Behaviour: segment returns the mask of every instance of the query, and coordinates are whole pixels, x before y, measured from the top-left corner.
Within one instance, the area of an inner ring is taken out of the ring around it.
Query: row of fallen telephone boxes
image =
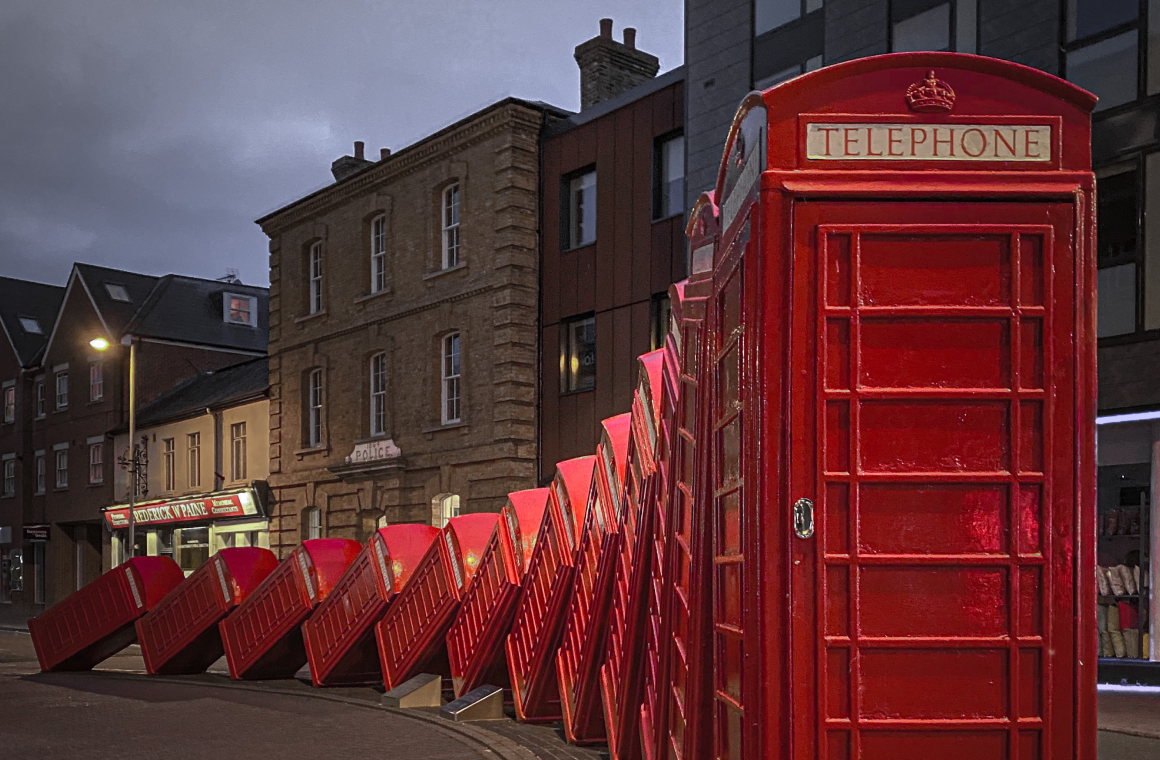
[[[365,545],[339,538],[306,540],[280,563],[271,551],[258,548],[224,548],[187,578],[169,557],[133,557],[28,623],[43,671],[87,670],[136,640],[149,674],[200,674],[224,654],[234,679],[290,678],[308,662],[315,687],[384,684],[388,690],[423,672],[446,676],[457,698],[485,683],[508,690],[518,719],[529,722],[563,721],[568,740],[579,744],[608,742],[614,757],[653,756],[661,736],[653,731],[663,698],[681,699],[683,682],[662,689],[672,591],[669,577],[688,577],[687,567],[666,573],[666,559],[689,557],[670,541],[688,537],[687,516],[677,525],[670,511],[668,443],[679,401],[681,332],[677,329],[664,348],[643,356],[632,411],[606,420],[595,455],[561,462],[550,487],[512,493],[502,511],[453,517],[443,529],[408,523],[380,528]],[[697,304],[679,284],[672,289],[674,325],[690,317]]]

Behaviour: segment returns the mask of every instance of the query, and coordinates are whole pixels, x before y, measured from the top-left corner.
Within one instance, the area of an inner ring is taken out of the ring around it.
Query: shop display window
[[[1132,659],[1149,659],[1149,588],[1150,486],[1151,468],[1150,464],[1126,464],[1100,467],[1098,471],[1097,556],[1096,580],[1098,597],[1097,616],[1101,658]]]
[[[176,531],[173,546],[176,550],[175,559],[182,570],[188,574],[208,560],[210,554],[209,541],[209,527],[194,527],[192,528],[182,528]]]

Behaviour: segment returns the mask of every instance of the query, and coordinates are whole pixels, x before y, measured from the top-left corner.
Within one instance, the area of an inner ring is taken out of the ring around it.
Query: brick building
[[[684,200],[684,67],[657,76],[658,59],[635,48],[635,29],[624,29],[623,43],[612,39],[612,20],[603,19],[599,36],[578,45],[574,54],[580,69],[582,111],[549,125],[543,139],[542,220],[541,379],[541,483],[552,477],[557,461],[592,452],[598,440],[601,420],[630,410],[638,356],[660,345],[668,327],[667,291],[670,284],[685,277]]]
[[[109,432],[126,422],[128,411],[128,350],[121,342],[131,336],[137,347],[137,402],[139,408],[191,375],[263,356],[266,343],[266,290],[233,282],[210,281],[172,275],[157,277],[76,263],[55,309],[36,317],[45,338],[39,356],[24,371],[25,381],[16,385],[15,414],[29,426],[13,450],[0,453],[21,463],[22,481],[14,496],[20,502],[14,533],[27,523],[51,525],[46,542],[24,540],[22,548],[26,577],[35,579],[16,602],[35,612],[42,603],[52,604],[99,575],[108,565],[110,533],[102,528],[102,510],[114,504],[113,477],[117,456],[126,453],[114,450]],[[102,352],[91,347],[91,339],[104,337],[111,346]]]
[[[508,492],[535,485],[536,442],[539,137],[546,118],[568,115],[548,106],[509,98],[494,104],[393,154],[384,149],[376,162],[364,158],[361,145],[331,166],[336,182],[258,220],[270,240],[271,318],[270,365],[270,483],[274,496],[270,546],[283,552],[315,534],[364,540],[377,524],[403,522],[440,523],[457,512],[498,511]]]

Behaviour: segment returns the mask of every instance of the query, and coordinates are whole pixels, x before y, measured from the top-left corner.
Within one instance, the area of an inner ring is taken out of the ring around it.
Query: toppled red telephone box
[[[440,533],[439,529],[425,524],[399,524],[380,528],[371,538],[329,595],[303,624],[302,629],[314,687],[381,683],[381,670],[373,628],[382,617],[393,600],[404,588],[421,559]]]
[[[524,576],[547,504],[549,488],[512,492],[500,514],[499,521],[485,549],[474,580],[467,589],[458,613],[447,635],[447,649],[455,696],[459,697],[483,684],[504,687],[511,686],[502,643],[511,627]]]
[[[180,568],[170,557],[134,557],[117,566],[28,622],[29,630],[43,672],[88,670],[136,641],[136,621],[152,609],[185,578]]]
[[[256,547],[223,548],[189,576],[154,608],[137,622],[137,635],[147,672],[151,674],[194,674],[203,672],[225,653],[218,625],[234,608],[245,600],[278,565],[277,557],[270,550]]]
[[[381,621],[374,627],[384,685],[389,690],[422,672],[450,677],[446,646],[446,635],[466,590],[475,575],[482,554],[500,516],[495,513],[477,513],[451,518],[416,566],[411,579],[389,607]]]
[[[219,624],[231,677],[235,679],[289,678],[308,662],[300,626],[330,592],[362,548],[358,542],[348,539],[327,538],[307,540],[293,550],[252,594]]]

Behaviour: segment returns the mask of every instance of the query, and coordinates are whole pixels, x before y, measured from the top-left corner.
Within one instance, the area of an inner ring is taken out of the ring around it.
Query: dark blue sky
[[[267,284],[267,240],[252,220],[331,181],[329,163],[363,139],[371,158],[384,146],[396,150],[483,106],[508,95],[541,100],[572,110],[578,109],[578,75],[572,48],[598,33],[598,19],[611,15],[617,40],[624,25],[638,28],[637,47],[660,57],[662,72],[682,63],[682,0],[442,0],[438,2],[347,0],[200,0],[180,3],[151,0],[5,0],[0,3],[0,275],[64,284],[73,260],[158,274],[173,272],[214,279],[233,267],[247,283]]]

